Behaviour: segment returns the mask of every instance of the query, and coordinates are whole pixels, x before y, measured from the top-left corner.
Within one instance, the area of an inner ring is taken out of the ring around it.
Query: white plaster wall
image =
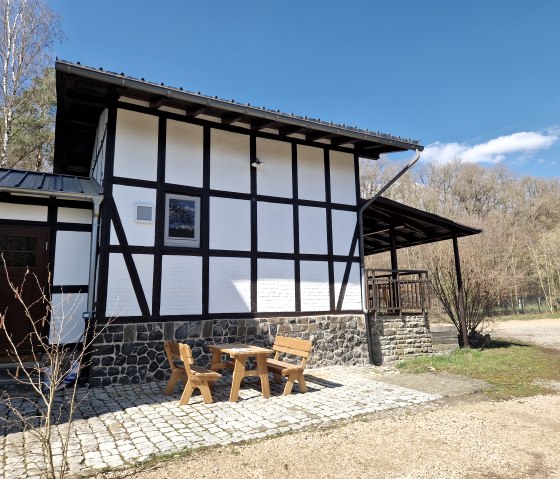
[[[258,272],[257,299],[257,310],[260,312],[272,312],[295,311],[295,291],[294,268],[294,262],[290,260],[259,259],[257,265]]]
[[[137,316],[142,314],[133,288],[123,255],[119,253],[111,253],[109,259],[109,264],[106,315],[116,319],[120,316]],[[153,277],[153,255],[133,255],[133,259],[139,274],[141,284],[150,310],[151,310]]]
[[[211,129],[210,172],[210,181],[212,189],[250,193],[250,154],[249,135],[240,134],[216,129]]]
[[[55,261],[53,279],[53,284],[62,286],[73,285],[87,285],[89,281],[89,269],[90,251],[91,233],[87,232],[65,231],[58,231],[56,236]]]
[[[93,170],[90,175],[97,180],[100,185],[103,183],[106,149],[107,140],[106,139],[106,127],[108,116],[108,110],[104,108],[99,120],[94,145],[94,149],[92,153],[92,160],[91,167]],[[95,160],[97,155],[97,161]]]
[[[257,156],[264,164],[257,169],[257,190],[259,195],[265,195],[292,198],[292,163],[291,144],[287,142],[257,138]]]
[[[361,310],[362,308],[361,287],[359,263],[353,262],[351,268],[349,278],[346,289],[344,299],[342,305],[342,310]],[[342,262],[334,262],[335,296],[335,305],[337,305],[346,266],[346,263]]]
[[[203,179],[203,127],[198,125],[171,120],[167,120],[165,180],[169,183],[198,187],[202,187]]]
[[[153,246],[155,237],[155,217],[156,189],[135,187],[120,185],[113,185],[113,196],[129,245],[140,246]],[[139,223],[135,221],[136,207],[137,203],[151,204],[154,208],[153,216],[154,220],[152,223]],[[113,228],[112,227],[110,242],[113,246],[119,244]]]
[[[329,281],[328,274],[328,263],[325,261],[300,261],[300,281],[301,307],[302,311],[330,311],[330,306]]]
[[[131,111],[121,109],[117,110],[117,121],[115,145],[114,175],[123,177],[155,181],[157,176],[158,121],[158,117]]]
[[[300,253],[309,254],[328,254],[327,235],[326,211],[324,208],[300,206],[299,209],[299,233]]]
[[[250,258],[238,258],[210,257],[209,266],[209,313],[223,313],[250,312],[251,308]]]
[[[246,200],[242,200],[214,197],[210,197],[210,249],[238,250],[247,251],[251,249],[250,202]]]
[[[259,202],[257,208],[257,217],[258,251],[274,252],[293,253],[294,248],[293,239],[293,206],[285,204]]]
[[[87,294],[83,293],[65,293],[63,294],[53,294],[51,300],[52,304],[52,308],[49,339],[51,344],[62,344],[84,342],[83,334],[85,327],[85,321],[82,315],[87,309]]]
[[[338,255],[349,255],[353,237],[357,222],[357,216],[356,212],[337,210],[331,210],[332,216],[333,244],[333,254]],[[358,248],[357,245],[354,251],[354,256],[359,255]]]
[[[298,198],[303,199],[321,201],[325,201],[325,183],[324,160],[324,149],[302,145],[298,145],[297,150],[298,180]]]
[[[0,203],[0,219],[18,220],[37,221],[47,222],[48,209],[46,206],[28,205],[24,204]]]
[[[330,150],[330,172],[331,194],[331,202],[336,203],[356,205],[356,190],[354,168],[354,158],[352,154],[335,151]]]
[[[88,209],[71,208],[61,207],[57,211],[57,221],[60,222],[76,223],[85,224],[92,224],[92,210]]]
[[[162,258],[162,276],[161,295],[160,314],[165,315],[202,314],[202,258],[197,256],[190,256],[164,255]]]

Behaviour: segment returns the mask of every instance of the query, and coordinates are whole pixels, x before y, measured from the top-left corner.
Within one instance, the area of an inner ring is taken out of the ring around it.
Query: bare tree
[[[44,0],[2,0],[0,4],[0,11],[2,23],[0,29],[0,59],[1,63],[0,110],[2,117],[2,144],[0,152],[0,167],[10,167],[10,144],[13,134],[13,125],[21,107],[30,98],[25,98],[24,93],[32,85],[33,79],[41,75],[50,62],[54,43],[62,38],[62,34],[59,17],[52,11],[48,3]]]
[[[0,395],[0,406],[10,412],[0,419],[26,435],[32,434],[41,451],[27,451],[38,455],[27,459],[45,472],[46,479],[63,479],[70,473],[69,446],[75,434],[73,427],[74,418],[85,395],[78,387],[78,372],[87,365],[86,351],[104,331],[106,326],[95,328],[91,338],[82,336],[74,345],[68,348],[66,335],[72,319],[80,316],[79,305],[67,296],[62,299],[61,304],[53,305],[49,292],[42,289],[38,277],[27,272],[20,284],[14,284],[10,279],[1,254],[0,263],[4,264],[9,289],[21,306],[31,331],[26,338],[18,342],[14,340],[6,320],[6,311],[0,313],[0,330],[8,342],[11,357],[17,368],[17,373],[13,377],[19,386],[15,392],[3,391]],[[24,291],[32,283],[38,285],[41,292],[35,299],[26,301]],[[19,352],[22,345],[31,348],[31,354],[24,355]],[[46,333],[43,326],[50,321],[50,330]],[[37,305],[42,305],[42,314],[37,314]]]

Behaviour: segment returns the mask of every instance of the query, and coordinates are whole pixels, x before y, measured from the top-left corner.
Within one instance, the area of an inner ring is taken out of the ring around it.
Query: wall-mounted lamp
[[[259,158],[255,158],[257,159],[250,165],[253,167],[257,168],[264,164]]]

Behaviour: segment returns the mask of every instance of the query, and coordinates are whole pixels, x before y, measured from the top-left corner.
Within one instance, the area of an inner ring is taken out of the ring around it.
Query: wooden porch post
[[[453,246],[458,289],[459,311],[459,320],[462,331],[462,335],[463,343],[464,347],[469,347],[468,338],[468,333],[466,325],[465,302],[465,296],[460,263],[460,258],[457,237],[455,234],[453,237]]]
[[[394,306],[400,315],[401,304],[400,297],[400,293],[398,281],[399,280],[398,269],[398,257],[397,253],[396,242],[395,228],[392,224],[389,231],[390,233],[390,244],[391,248],[390,253],[392,274],[393,284],[392,292],[394,300]]]

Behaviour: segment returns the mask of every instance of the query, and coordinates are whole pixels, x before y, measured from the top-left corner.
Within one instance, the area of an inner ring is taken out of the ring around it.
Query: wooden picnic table
[[[273,350],[251,345],[238,343],[232,343],[230,344],[222,344],[210,345],[209,349],[212,353],[212,359],[210,369],[216,371],[226,368],[233,369],[233,374],[232,383],[229,401],[235,403],[238,399],[238,395],[241,383],[245,377],[254,377],[259,376],[261,384],[261,390],[264,398],[270,398],[270,389],[266,359],[268,355],[274,354]],[[246,363],[249,358],[256,358],[257,368],[251,370],[246,368]],[[231,357],[232,361],[222,362],[222,354],[226,354]]]

